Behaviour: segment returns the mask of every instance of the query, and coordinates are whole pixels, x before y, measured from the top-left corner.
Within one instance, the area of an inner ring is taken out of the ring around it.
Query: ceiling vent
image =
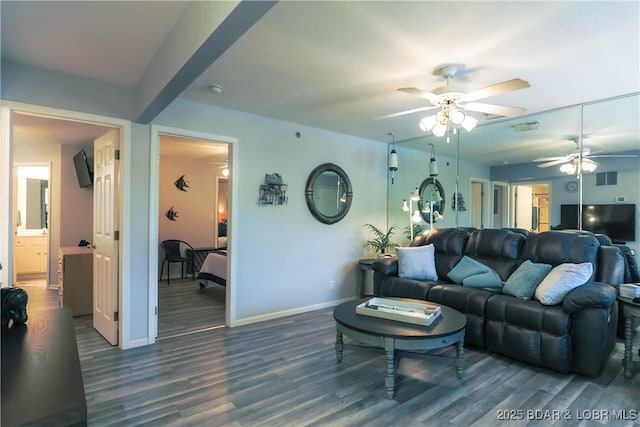
[[[511,126],[516,132],[523,132],[528,131],[535,130],[539,128],[540,122],[538,121],[530,121],[532,122],[527,122],[515,124]]]

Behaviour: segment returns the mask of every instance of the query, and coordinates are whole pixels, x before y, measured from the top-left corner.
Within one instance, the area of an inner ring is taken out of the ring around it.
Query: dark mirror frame
[[[343,169],[332,163],[324,163],[315,168],[308,177],[305,189],[305,198],[309,209],[312,215],[319,221],[325,224],[333,224],[344,218],[348,212],[351,206],[353,195],[352,187],[349,178]],[[343,182],[345,186],[345,194],[346,200],[341,210],[336,215],[328,216],[319,211],[315,205],[313,192],[316,181],[320,175],[325,172],[333,172],[337,174]]]
[[[431,212],[423,212],[424,200],[424,192],[429,185],[435,185],[439,192],[442,200],[438,202],[439,206],[436,210],[442,215],[444,211],[445,206],[445,202],[446,196],[442,184],[434,177],[427,177],[422,183],[419,189],[418,193],[420,196],[420,201],[418,201],[418,206],[421,216],[426,223],[431,223]],[[433,223],[438,222],[434,217]]]

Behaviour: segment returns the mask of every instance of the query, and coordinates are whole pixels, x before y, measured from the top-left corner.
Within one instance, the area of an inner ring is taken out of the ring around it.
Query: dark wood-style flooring
[[[221,291],[224,304],[224,289],[210,284],[204,294],[194,296],[190,288],[201,294],[195,282],[159,283],[160,310],[166,309],[167,319],[161,317],[157,344],[123,351],[108,345],[91,327],[91,315],[74,319],[86,393],[90,426],[382,426],[563,426],[640,426],[640,373],[630,380],[624,378],[622,367],[623,347],[619,342],[601,375],[594,379],[573,375],[564,375],[534,367],[470,347],[466,349],[465,373],[462,379],[456,378],[453,361],[454,349],[444,349],[424,359],[404,358],[399,360],[394,400],[386,399],[384,383],[385,357],[379,350],[361,347],[346,338],[342,364],[336,364],[334,347],[335,329],[331,309],[324,309],[237,328],[211,328],[215,321],[189,315],[196,305],[186,299],[202,302],[220,297],[206,294]],[[54,291],[29,292],[29,310],[48,309],[56,305]],[[218,303],[218,319],[224,319],[224,309],[221,316]],[[557,419],[535,419],[546,415]],[[628,420],[613,420],[624,415]]]

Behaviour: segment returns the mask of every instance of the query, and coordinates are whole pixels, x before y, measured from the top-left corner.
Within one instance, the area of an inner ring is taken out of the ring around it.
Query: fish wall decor
[[[181,191],[187,192],[186,188],[190,188],[188,184],[188,182],[185,178],[185,175],[183,175],[174,182],[175,186]]]
[[[174,210],[173,205],[165,214],[168,219],[172,221],[176,221],[176,218],[178,218],[178,213]]]

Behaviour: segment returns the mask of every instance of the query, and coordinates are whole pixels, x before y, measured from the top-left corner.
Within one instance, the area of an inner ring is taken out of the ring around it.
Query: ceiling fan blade
[[[568,162],[568,160],[566,159],[557,159],[559,160],[555,160],[544,163],[538,165],[538,167],[543,168],[545,168],[561,164]]]
[[[415,88],[399,88],[398,91],[399,91],[416,96],[429,100],[432,104],[437,105],[438,99],[438,95],[434,94],[430,92]]]
[[[525,110],[522,108],[480,103],[470,103],[459,106],[466,110],[496,115],[501,116],[509,117],[521,115]]]
[[[517,78],[499,83],[480,89],[467,93],[462,96],[462,102],[469,102],[488,97],[508,92],[530,87],[530,85],[527,81]]]
[[[414,109],[390,114],[378,117],[373,120],[379,120],[397,117],[422,111],[426,111],[432,109],[437,108],[437,106],[430,106],[426,107],[422,107]]]
[[[589,158],[629,158],[638,157],[635,155],[617,155],[613,154],[611,155],[589,155]]]
[[[534,162],[549,161],[564,159],[562,160],[569,160],[564,156],[554,156],[552,157],[545,157],[537,158],[533,160]]]

